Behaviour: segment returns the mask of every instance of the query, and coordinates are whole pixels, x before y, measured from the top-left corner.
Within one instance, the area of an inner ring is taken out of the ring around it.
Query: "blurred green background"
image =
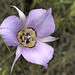
[[[18,16],[18,15],[17,11],[13,8],[10,8],[10,4],[11,6],[12,4],[16,6],[20,9],[27,15],[28,15],[29,11],[36,8],[40,8],[49,9],[50,7],[52,8],[52,12],[56,25],[56,29],[54,34],[52,34],[53,36],[58,37],[59,37],[59,40],[58,40],[54,42],[48,43],[50,45],[53,47],[54,47],[55,51],[53,59],[48,63],[49,65],[48,64],[48,69],[46,70],[43,66],[35,65],[37,64],[32,64],[28,62],[21,56],[16,63],[14,67],[13,71],[11,75],[75,75],[75,1],[73,0],[0,0],[0,24],[1,24],[3,20],[7,17],[11,15],[15,15]],[[10,75],[10,69],[12,64],[15,57],[15,55],[16,47],[10,47],[10,48],[12,52],[12,54],[9,52],[3,41],[0,36],[0,75]]]

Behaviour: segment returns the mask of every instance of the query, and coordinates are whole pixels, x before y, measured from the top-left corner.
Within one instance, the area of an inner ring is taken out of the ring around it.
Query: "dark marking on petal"
[[[25,40],[22,40],[22,44],[24,41]]]
[[[30,43],[29,38],[28,40],[27,38],[26,43]]]
[[[32,41],[34,41],[34,38],[32,38]]]
[[[26,36],[30,35],[31,34],[27,33]]]
[[[26,33],[23,33],[23,37],[25,34]]]
[[[21,40],[22,39],[22,35],[20,35]]]

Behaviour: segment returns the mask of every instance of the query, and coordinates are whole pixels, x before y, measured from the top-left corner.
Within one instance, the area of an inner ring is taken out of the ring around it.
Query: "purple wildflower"
[[[15,6],[12,6],[18,11],[20,19],[17,17],[13,15],[6,18],[2,23],[0,27],[0,32],[3,39],[4,39],[8,46],[18,46],[16,52],[16,56],[11,68],[11,70],[12,70],[15,63],[22,53],[22,56],[29,62],[41,65],[43,65],[46,69],[48,65],[48,62],[52,59],[54,51],[54,49],[50,46],[44,43],[45,42],[49,42],[57,40],[57,38],[56,38],[48,35],[52,35],[50,34],[54,33],[55,29],[55,23],[53,17],[51,13],[52,13],[52,9],[51,8],[48,10],[43,9],[39,9],[31,10],[28,16],[26,17],[22,11],[20,10]]]

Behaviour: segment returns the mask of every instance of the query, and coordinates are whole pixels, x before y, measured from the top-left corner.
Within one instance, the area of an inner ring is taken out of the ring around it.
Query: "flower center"
[[[23,29],[18,32],[18,36],[17,36],[19,43],[20,43],[24,46],[27,47],[31,47],[35,46],[36,40],[35,42],[36,35],[35,31],[31,28],[24,30]]]

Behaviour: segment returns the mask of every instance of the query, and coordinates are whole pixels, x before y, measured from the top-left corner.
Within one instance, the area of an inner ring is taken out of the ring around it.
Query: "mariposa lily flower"
[[[48,35],[52,35],[50,34],[54,33],[55,29],[55,24],[52,14],[52,9],[50,8],[49,10],[41,9],[35,9],[30,11],[28,16],[26,17],[22,11],[20,10],[15,6],[12,6],[18,11],[19,15],[20,18],[17,17],[13,15],[6,18],[2,23],[0,27],[0,33],[5,42],[6,42],[8,46],[18,46],[16,52],[16,56],[11,68],[11,72],[12,70],[14,65],[17,60],[20,56],[21,55],[29,62],[36,64],[43,65],[46,69],[48,66],[48,62],[52,59],[54,51],[54,49],[50,46],[44,43],[45,42],[49,42],[57,40],[57,38],[50,36]]]

